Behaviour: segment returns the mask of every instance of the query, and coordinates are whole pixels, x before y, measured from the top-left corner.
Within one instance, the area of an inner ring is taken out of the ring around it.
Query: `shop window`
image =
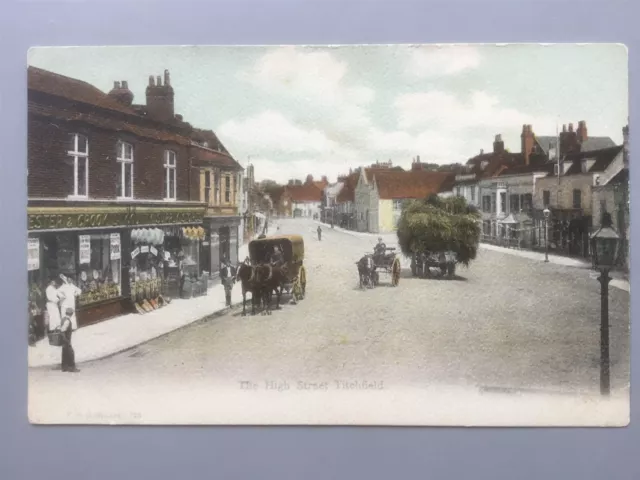
[[[89,304],[121,296],[121,283],[120,279],[121,267],[120,234],[103,234],[79,235],[78,269],[77,284],[82,291],[78,301],[80,305]]]
[[[475,202],[475,188],[473,185],[470,190],[470,196],[471,202]]]
[[[74,133],[69,135],[69,146],[68,155],[73,168],[73,189],[69,196],[76,197],[88,197],[88,158],[89,150],[87,136]]]
[[[229,175],[225,175],[225,203],[230,203],[231,199],[231,178]]]
[[[164,167],[165,169],[165,200],[176,200],[176,154],[174,151],[168,150],[165,153]]]
[[[43,273],[47,282],[62,275],[72,280],[82,291],[77,301],[78,306],[89,304],[121,296],[120,270],[121,266],[120,234],[79,235],[68,233],[65,234],[49,234],[42,237],[43,247]]]
[[[496,212],[496,204],[497,206],[496,197],[496,193],[492,193],[491,196],[491,212],[494,213]]]
[[[506,193],[504,192],[500,192],[500,198],[501,212],[504,213],[506,212],[507,206],[506,197]]]
[[[133,147],[131,144],[120,141],[117,144],[118,181],[118,198],[133,198],[133,164],[134,160]]]
[[[527,211],[532,209],[532,205],[533,203],[532,198],[532,194],[525,194],[523,197],[522,206],[523,210]]]
[[[544,190],[543,193],[543,203],[544,207],[548,207],[550,204],[550,191],[548,190]]]

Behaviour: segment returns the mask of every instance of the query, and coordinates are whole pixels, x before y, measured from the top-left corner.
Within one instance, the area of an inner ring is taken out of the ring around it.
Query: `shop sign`
[[[30,271],[39,269],[40,249],[39,238],[28,238],[28,270]]]
[[[41,209],[33,208],[34,213],[28,213],[28,231],[59,229],[104,228],[113,227],[129,227],[141,225],[194,224],[202,223],[205,209],[177,210],[138,210],[134,208],[115,209],[98,211],[94,213],[74,212],[70,209],[51,209],[52,213],[39,213],[47,209]]]
[[[152,246],[149,249],[150,253],[151,253],[155,256],[157,256],[158,252],[156,248]]]
[[[136,257],[140,254],[140,247],[136,247],[131,253],[131,257],[132,259]]]
[[[140,249],[140,253],[148,253],[149,251],[149,246],[147,245],[143,246],[141,246]]]
[[[120,233],[112,233],[110,236],[110,260],[117,260],[121,258],[121,254]]]
[[[91,243],[89,235],[79,235],[79,264],[89,264],[91,259]]]

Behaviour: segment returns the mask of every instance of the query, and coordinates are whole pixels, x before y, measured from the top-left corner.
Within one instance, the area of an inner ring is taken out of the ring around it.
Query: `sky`
[[[292,178],[327,175],[330,181],[358,166],[389,160],[407,169],[416,155],[424,162],[444,163],[465,162],[482,150],[491,151],[495,135],[501,134],[507,149],[519,153],[522,124],[531,124],[536,135],[555,135],[557,126],[585,120],[590,136],[610,136],[617,144],[622,142],[622,127],[628,123],[628,72],[626,47],[612,44],[515,44],[501,45],[232,46],[138,47],[42,47],[29,50],[28,64],[89,82],[107,93],[115,81],[126,80],[134,95],[134,103],[145,103],[145,91],[149,75],[161,75],[168,68],[175,93],[175,111],[197,128],[212,129],[241,166],[254,165],[256,180],[271,179],[282,183]]]

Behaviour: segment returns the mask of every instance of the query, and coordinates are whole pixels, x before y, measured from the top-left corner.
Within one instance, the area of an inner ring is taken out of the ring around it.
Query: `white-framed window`
[[[118,178],[117,187],[118,191],[117,194],[118,198],[133,198],[133,166],[134,160],[133,145],[118,140],[117,147]]]
[[[166,150],[164,155],[165,181],[165,200],[176,200],[176,154],[175,152],[170,150]]]
[[[87,136],[75,133],[69,134],[69,147],[68,154],[73,167],[73,189],[69,196],[85,198],[88,196],[88,172],[89,168],[88,159],[89,150]]]
[[[225,203],[228,203],[227,204],[231,202],[231,176],[229,175],[225,175]]]

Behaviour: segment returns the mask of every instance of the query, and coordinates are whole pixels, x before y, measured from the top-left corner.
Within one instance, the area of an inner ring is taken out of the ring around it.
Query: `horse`
[[[364,255],[356,264],[358,268],[360,287],[367,286],[371,288],[375,285],[374,279],[376,274],[373,259],[371,255]]]
[[[240,281],[241,285],[243,301],[243,310],[242,315],[246,316],[246,296],[247,292],[252,292],[252,315],[255,315],[255,309],[256,305],[260,300],[259,289],[256,280],[256,267],[253,266],[245,262],[238,267],[236,275],[236,281]]]
[[[264,306],[266,310],[265,314],[270,315],[271,313],[271,307],[270,307],[272,295],[275,292],[277,296],[277,302],[276,309],[280,309],[280,301],[283,289],[283,285],[286,279],[285,271],[284,267],[271,264],[261,264],[256,267],[255,280]]]

